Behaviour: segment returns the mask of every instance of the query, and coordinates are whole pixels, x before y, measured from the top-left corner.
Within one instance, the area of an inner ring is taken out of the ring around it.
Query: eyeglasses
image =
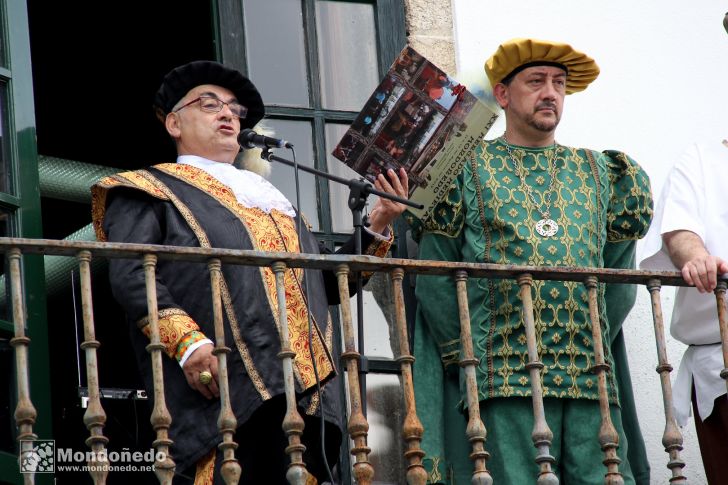
[[[248,108],[236,102],[225,102],[213,96],[201,96],[185,104],[173,112],[177,112],[199,101],[199,107],[202,111],[209,112],[220,112],[225,104],[227,105],[233,115],[234,115],[241,119],[245,119],[248,111]]]

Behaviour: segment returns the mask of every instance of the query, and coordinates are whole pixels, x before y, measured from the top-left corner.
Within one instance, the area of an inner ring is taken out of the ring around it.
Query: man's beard
[[[528,122],[529,125],[539,131],[544,132],[551,132],[555,130],[559,123],[560,119],[556,118],[555,120],[541,121],[536,120],[534,117],[529,117]]]
[[[527,124],[532,127],[539,131],[548,133],[554,131],[558,125],[560,121],[560,117],[556,111],[554,106],[550,104],[543,104],[536,107],[536,111],[533,115],[529,116],[527,120]],[[553,112],[556,119],[540,121],[536,119],[536,113],[540,110],[544,108],[551,108],[555,110]]]

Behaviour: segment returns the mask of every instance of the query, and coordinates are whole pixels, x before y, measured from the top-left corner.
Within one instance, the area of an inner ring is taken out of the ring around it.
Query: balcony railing
[[[545,416],[539,372],[543,366],[538,355],[531,289],[534,280],[580,281],[587,288],[591,322],[599,322],[598,283],[642,284],[650,291],[659,376],[662,389],[665,425],[662,442],[668,455],[667,466],[672,472],[671,483],[688,483],[682,471],[685,465],[680,455],[683,439],[673,414],[670,374],[672,368],[667,358],[660,290],[664,286],[686,286],[679,273],[608,269],[519,266],[376,258],[367,256],[319,255],[130,244],[0,238],[0,248],[7,256],[6,276],[10,281],[14,335],[10,343],[15,348],[17,391],[16,421],[21,460],[31,452],[29,440],[36,439],[33,429],[37,416],[29,391],[28,351],[32,343],[26,335],[25,305],[21,259],[24,254],[43,254],[76,258],[80,273],[84,340],[79,346],[84,350],[88,383],[88,406],[83,420],[89,434],[87,442],[93,457],[88,464],[94,483],[105,483],[109,466],[106,454],[108,440],[104,435],[106,415],[101,403],[97,350],[100,344],[95,337],[90,264],[92,259],[139,258],[144,262],[151,334],[151,341],[148,347],[154,375],[154,407],[150,421],[157,435],[153,445],[157,452],[155,471],[161,484],[170,484],[175,470],[168,430],[173,418],[166,407],[162,366],[163,346],[160,342],[155,281],[156,264],[161,258],[206,263],[210,273],[215,332],[215,353],[219,362],[220,412],[220,449],[224,456],[223,475],[228,483],[236,483],[241,469],[235,458],[234,434],[237,424],[230,403],[226,358],[230,349],[226,346],[219,288],[222,265],[270,266],[276,277],[281,333],[281,361],[286,387],[287,412],[281,424],[288,437],[291,466],[287,475],[291,484],[304,485],[306,476],[300,443],[303,421],[296,408],[292,361],[294,354],[289,345],[283,275],[287,268],[312,268],[333,271],[337,276],[341,301],[341,320],[344,348],[342,353],[349,393],[348,432],[352,441],[353,475],[358,485],[372,484],[374,471],[369,461],[368,424],[362,410],[359,380],[360,355],[355,346],[355,330],[349,299],[349,275],[357,271],[388,273],[391,277],[399,347],[397,360],[400,364],[405,416],[401,428],[407,484],[424,484],[426,480],[420,443],[425,431],[418,418],[413,385],[412,365],[414,361],[409,345],[402,284],[405,274],[451,275],[456,283],[462,346],[460,366],[464,368],[469,416],[465,439],[471,443],[473,467],[473,483],[488,484],[493,482],[487,467],[486,429],[480,418],[474,357],[466,289],[469,278],[515,279],[520,287],[527,342],[534,420],[532,438],[537,451],[534,460],[540,468],[539,483],[556,483],[550,450],[552,435]],[[618,469],[617,434],[610,418],[606,379],[609,368],[604,359],[600,324],[591,325],[596,362],[593,369],[597,376],[602,426],[598,437],[605,463],[605,483],[623,483]],[[726,308],[726,280],[720,280],[715,293],[725,368],[720,372],[728,387],[728,314]],[[34,474],[24,474],[25,484],[34,483]]]

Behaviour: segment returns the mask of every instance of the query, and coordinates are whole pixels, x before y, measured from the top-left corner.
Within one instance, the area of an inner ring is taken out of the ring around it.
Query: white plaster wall
[[[516,37],[533,37],[567,42],[595,58],[602,70],[600,77],[584,92],[568,97],[557,137],[559,143],[600,149],[621,149],[637,159],[650,174],[655,194],[659,193],[668,170],[687,145],[695,141],[728,139],[728,126],[725,115],[728,104],[728,36],[721,25],[728,3],[716,0],[686,2],[681,0],[586,2],[582,0],[522,0],[515,2],[484,0],[452,0],[458,72],[482,75],[482,64],[501,42]],[[646,290],[640,290],[637,304],[626,323],[627,343],[641,424],[647,442],[654,484],[667,483],[670,475],[666,467],[667,457],[661,444],[664,418],[659,379],[655,371],[657,361],[649,298]],[[693,426],[684,427],[686,472],[692,484],[706,483]],[[677,370],[684,346],[668,337],[668,358]],[[668,321],[672,306],[672,290],[663,290],[664,313]],[[502,118],[488,136],[499,136],[503,130]]]

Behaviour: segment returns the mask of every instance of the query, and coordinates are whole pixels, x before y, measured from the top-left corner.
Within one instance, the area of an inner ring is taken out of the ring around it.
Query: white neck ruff
[[[291,217],[295,217],[295,211],[289,200],[273,185],[269,181],[257,174],[247,170],[239,170],[229,163],[217,162],[193,155],[182,155],[177,157],[177,163],[193,166],[204,171],[222,183],[231,188],[238,202],[242,205],[249,208],[257,208],[267,213],[275,209]]]

